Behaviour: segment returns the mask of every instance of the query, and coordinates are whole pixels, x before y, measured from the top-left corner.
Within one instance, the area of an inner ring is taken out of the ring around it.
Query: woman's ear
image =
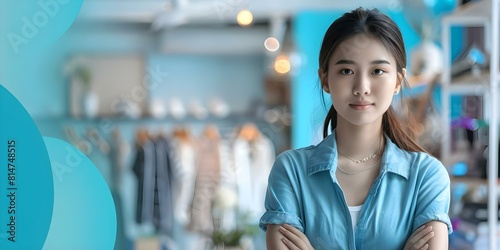
[[[329,93],[329,88],[327,78],[327,73],[320,68],[318,70],[318,75],[321,82],[321,85],[324,91],[328,93]]]
[[[399,93],[400,89],[401,90],[404,79],[406,76],[406,69],[404,68],[402,68],[402,72],[400,73],[398,73],[398,77],[397,82],[395,89],[395,93]]]

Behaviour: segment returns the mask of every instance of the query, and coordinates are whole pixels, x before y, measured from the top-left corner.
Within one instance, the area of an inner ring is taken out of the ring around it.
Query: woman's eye
[[[384,73],[384,71],[380,69],[375,69],[373,72],[373,74],[378,75],[380,75]]]
[[[349,69],[342,69],[340,72],[341,74],[346,75],[353,74],[353,71]]]

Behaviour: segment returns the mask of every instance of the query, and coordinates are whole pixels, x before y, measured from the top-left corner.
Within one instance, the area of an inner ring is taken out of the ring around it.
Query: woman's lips
[[[372,107],[373,105],[374,104],[364,103],[362,104],[350,104],[350,107],[358,111],[363,111],[368,109]]]

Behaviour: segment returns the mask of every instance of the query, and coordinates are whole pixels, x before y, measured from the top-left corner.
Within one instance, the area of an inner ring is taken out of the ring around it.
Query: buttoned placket
[[[363,242],[365,231],[365,225],[366,221],[365,217],[366,211],[371,211],[374,198],[384,177],[385,177],[386,171],[381,165],[381,169],[379,176],[378,176],[370,189],[369,193],[365,200],[364,204],[360,212],[359,216],[358,223],[355,228],[355,236],[356,249],[359,250],[363,249]]]
[[[347,229],[349,242],[348,243],[348,249],[355,249],[354,234],[353,230],[352,229],[352,221],[348,207],[343,190],[342,189],[336,178],[335,171],[333,168],[331,172],[330,171],[330,175],[335,188],[336,188],[337,194],[342,202],[342,207],[344,208],[344,212],[347,223]]]
[[[369,210],[372,206],[371,205],[373,199],[377,192],[381,182],[386,174],[386,170],[384,168],[380,173],[371,187],[368,195],[366,198],[359,215],[358,223],[355,227],[355,231],[349,229],[353,228],[352,221],[346,199],[343,191],[340,185],[337,180],[334,172],[332,171],[330,174],[335,187],[340,198],[342,202],[347,223],[349,243],[348,248],[355,250],[361,250],[363,241],[362,240],[364,236],[365,210]]]

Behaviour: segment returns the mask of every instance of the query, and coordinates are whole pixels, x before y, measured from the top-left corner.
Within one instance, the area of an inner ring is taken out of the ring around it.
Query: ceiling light
[[[237,23],[241,26],[245,26],[250,25],[253,21],[253,17],[252,13],[248,10],[241,10],[237,15]]]

